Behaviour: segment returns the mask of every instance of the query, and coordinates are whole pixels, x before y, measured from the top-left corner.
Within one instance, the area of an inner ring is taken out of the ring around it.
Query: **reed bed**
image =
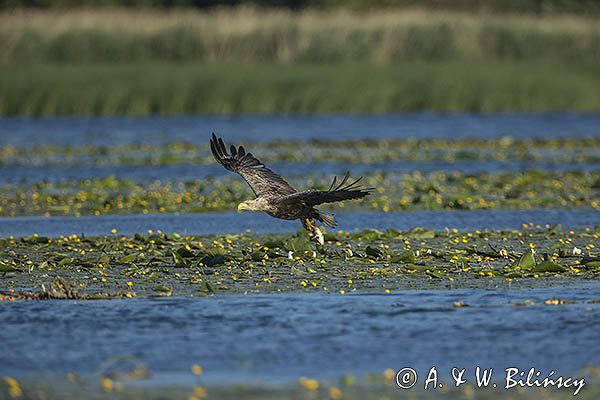
[[[538,17],[532,15],[467,13],[418,9],[359,12],[347,10],[323,11],[309,9],[300,12],[278,9],[261,9],[249,7],[215,9],[207,11],[177,10],[166,11],[125,9],[17,10],[0,12],[0,62],[97,62],[155,60],[218,62],[287,63],[353,62],[385,64],[416,60],[462,59],[477,60],[502,59],[518,60],[539,58],[556,61],[597,63],[600,59],[600,16],[553,15]]]
[[[412,62],[395,65],[347,64],[302,65],[282,64],[251,65],[186,63],[158,63],[80,64],[76,65],[38,64],[14,66],[0,66],[0,115],[150,115],[262,113],[266,114],[285,113],[301,114],[318,113],[380,113],[431,110],[444,112],[541,111],[563,110],[584,111],[600,111],[600,66],[559,65],[523,62],[516,63],[502,62],[474,63],[441,61],[428,63]]]
[[[239,7],[205,11],[181,10],[166,11],[122,9],[16,10],[0,12],[0,115],[66,115],[75,114],[106,115],[280,113],[378,113],[429,110],[444,112],[549,111],[600,111],[600,18],[592,16],[554,15],[544,16],[427,11],[422,9],[359,12],[306,10],[296,11]]]

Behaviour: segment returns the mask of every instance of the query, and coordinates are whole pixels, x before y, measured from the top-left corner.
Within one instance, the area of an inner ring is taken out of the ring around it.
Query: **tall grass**
[[[194,113],[232,114],[242,112],[283,113],[349,112],[354,113],[391,112],[420,110],[485,112],[494,111],[600,110],[600,17],[548,15],[544,16],[447,12],[418,9],[359,12],[351,11],[281,10],[240,7],[205,11],[175,10],[88,9],[53,11],[13,10],[0,12],[0,115],[117,114],[171,114]]]
[[[207,62],[286,63],[357,62],[363,63],[388,64],[414,60],[551,60],[555,62],[600,62],[600,18],[580,16],[545,16],[474,14],[413,9],[363,12],[341,11],[329,12],[310,10],[300,12],[239,7],[206,11],[178,10],[161,12],[150,10],[108,9],[54,11],[13,10],[0,12],[0,63],[60,62],[73,63],[162,60]]]
[[[345,64],[311,65],[262,65],[171,63],[0,66],[0,115],[130,114],[135,115],[168,114],[303,113],[327,113],[331,112],[374,113],[427,110],[446,112],[467,111],[478,112],[501,111],[538,111],[559,110],[600,111],[600,66],[577,67],[538,63],[510,63],[502,62],[472,63],[443,61],[429,63],[411,62],[395,65]]]

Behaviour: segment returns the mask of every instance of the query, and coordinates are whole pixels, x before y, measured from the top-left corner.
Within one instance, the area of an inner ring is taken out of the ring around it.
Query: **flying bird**
[[[327,191],[312,189],[297,192],[285,179],[268,168],[250,153],[245,150],[243,146],[236,147],[232,145],[228,154],[224,141],[213,133],[210,142],[211,151],[215,159],[228,170],[232,171],[238,174],[245,180],[256,195],[255,199],[244,201],[238,205],[237,210],[262,211],[273,217],[288,220],[299,219],[304,228],[310,232],[318,243],[324,244],[323,234],[315,224],[315,220],[319,221],[332,228],[336,227],[337,223],[333,215],[319,211],[315,206],[326,203],[362,198],[370,194],[375,189],[369,188],[362,189],[359,182],[362,178],[352,181],[347,173],[339,183],[336,176]]]

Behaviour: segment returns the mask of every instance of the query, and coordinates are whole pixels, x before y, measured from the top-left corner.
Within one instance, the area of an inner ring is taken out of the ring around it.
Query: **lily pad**
[[[367,246],[366,249],[366,254],[371,257],[375,258],[379,258],[383,255],[383,251],[377,247]]]
[[[600,261],[590,261],[585,264],[586,267],[591,268],[599,268],[600,266]]]
[[[225,260],[224,256],[218,255],[207,255],[200,260],[200,263],[210,268],[211,268],[217,265],[224,264]]]
[[[408,236],[414,239],[420,240],[423,239],[431,239],[435,237],[435,231],[432,229],[421,227],[414,227],[407,232]]]
[[[1,263],[0,264],[0,272],[13,272],[20,271],[16,269],[9,265],[8,265]]]
[[[521,269],[529,270],[535,266],[535,260],[533,252],[529,250],[523,254],[520,258],[511,264],[511,268],[517,268],[517,267]]]
[[[133,253],[124,256],[119,259],[118,262],[124,264],[130,263],[136,259],[137,255],[138,254]]]
[[[536,265],[534,269],[535,272],[562,272],[565,270],[564,267],[557,263],[553,261],[545,261]]]
[[[298,236],[293,238],[287,242],[284,247],[287,251],[291,251],[295,253],[303,253],[308,251],[312,251],[312,243],[307,235]]]
[[[178,252],[174,251],[171,250],[171,255],[175,264],[175,266],[180,267],[185,267],[189,266],[189,264]]]
[[[411,250],[409,250],[393,256],[389,261],[393,263],[397,263],[401,262],[406,263],[413,263],[416,261],[416,257],[415,253]]]

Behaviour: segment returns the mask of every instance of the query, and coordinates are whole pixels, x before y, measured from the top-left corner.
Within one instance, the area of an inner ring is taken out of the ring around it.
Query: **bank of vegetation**
[[[241,113],[395,112],[421,110],[486,112],[491,111],[550,111],[554,110],[597,111],[600,107],[600,22],[594,15],[555,14],[551,15],[482,14],[416,9],[353,11],[266,9],[245,6],[198,11],[112,8],[53,10],[10,9],[0,12],[0,115],[123,114]]]

